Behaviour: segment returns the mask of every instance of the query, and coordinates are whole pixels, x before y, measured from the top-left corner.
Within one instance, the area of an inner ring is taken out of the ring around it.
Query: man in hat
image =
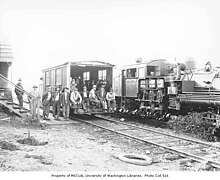
[[[37,90],[38,87],[35,85],[34,84],[33,89],[29,94],[28,98],[30,107],[31,115],[32,115],[32,119],[35,119],[36,117],[36,110],[38,106],[40,98],[40,95],[38,91]]]
[[[61,104],[63,113],[63,117],[66,119],[70,118],[69,117],[70,107],[70,92],[69,94],[68,89],[66,86],[63,90],[63,93],[61,95]]]
[[[106,92],[104,88],[105,87],[101,87],[99,91],[97,93],[98,100],[100,101],[101,105],[101,106],[105,112],[107,109],[106,94]]]
[[[116,107],[115,93],[111,87],[110,92],[107,92],[106,97],[107,102],[108,106],[109,112],[114,112],[114,111]],[[143,98],[143,94],[142,92],[142,96]]]
[[[59,120],[60,112],[61,95],[61,87],[59,86],[58,85],[55,89],[55,91],[52,96],[53,113],[53,117],[58,120]]]
[[[98,99],[96,89],[96,85],[93,85],[92,88],[89,93],[89,100],[92,104],[93,103],[98,107],[100,107],[100,101]]]
[[[23,91],[23,87],[21,83],[21,78],[20,80],[19,78],[18,83],[15,88],[15,93],[19,102],[20,110],[22,109],[23,105],[23,96],[24,92]]]
[[[83,88],[82,96],[81,94],[82,98],[82,106],[85,112],[88,112],[89,106],[89,97],[88,93],[87,88],[85,85]]]
[[[78,93],[78,88],[76,88],[71,92],[70,97],[70,98],[72,105],[71,107],[73,108],[73,112],[76,113],[80,106],[82,102],[82,98],[79,92]]]
[[[43,95],[42,97],[43,113],[43,119],[46,120],[50,120],[49,118],[50,104],[51,106],[52,97],[51,88],[52,87],[48,86],[46,91]]]

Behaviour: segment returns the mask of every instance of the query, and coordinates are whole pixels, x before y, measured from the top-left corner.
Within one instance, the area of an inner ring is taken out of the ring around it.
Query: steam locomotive
[[[121,67],[117,74],[114,75],[114,87],[120,108],[118,112],[146,118],[153,118],[159,120],[169,120],[171,114],[187,114],[190,111],[194,111],[202,113],[202,117],[206,120],[214,122],[218,126],[220,126],[220,117],[219,113],[220,103],[220,67],[212,67],[210,62],[207,63],[203,69],[198,69],[194,68],[194,63],[190,61],[185,64],[180,63],[176,64],[173,64],[164,59],[157,60],[154,60],[143,63],[139,63],[132,65]]]

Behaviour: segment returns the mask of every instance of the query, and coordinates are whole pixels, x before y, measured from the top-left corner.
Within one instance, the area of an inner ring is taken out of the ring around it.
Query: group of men
[[[74,110],[73,111],[73,113],[77,113],[78,110],[82,108],[84,112],[88,112],[90,104],[98,108],[102,108],[105,111],[109,110],[110,112],[114,111],[116,107],[115,94],[111,88],[110,92],[105,92],[104,86],[99,89],[101,90],[96,90],[96,85],[93,85],[92,89],[91,91],[87,91],[87,87],[85,86],[84,85],[83,90],[80,94],[77,87],[73,85],[72,85],[70,89],[66,87],[62,90],[60,86],[56,87],[54,92],[51,92],[51,87],[47,87],[47,91],[43,94],[42,98],[43,112],[43,117],[48,120],[50,118],[48,118],[50,106],[52,103],[53,111],[53,115],[55,119],[59,119],[60,113],[60,107],[62,107],[63,116],[65,119],[69,119],[70,109]]]
[[[77,84],[73,81],[70,86],[70,89],[66,87],[62,89],[62,87],[60,86],[55,87],[55,91],[52,92],[50,85],[47,87],[46,92],[42,95],[42,99],[38,91],[37,90],[38,86],[33,86],[33,90],[29,94],[28,99],[30,103],[30,108],[33,120],[36,116],[36,110],[39,105],[40,99],[42,100],[43,111],[43,119],[49,120],[49,114],[51,104],[53,109],[53,117],[58,120],[60,116],[60,110],[61,106],[64,119],[69,119],[70,109],[73,109],[73,113],[75,113],[82,108],[84,112],[88,112],[90,105],[94,107],[101,108],[105,111],[109,111],[110,112],[114,111],[116,107],[115,94],[111,88],[109,92],[106,92],[104,86],[101,86],[97,91],[97,86],[93,85],[91,90],[88,91],[86,86],[83,86],[83,90],[81,93],[78,91]],[[16,94],[19,101],[20,106],[22,107],[23,97],[23,92],[19,90]],[[22,85],[18,83],[19,89],[22,89]]]
[[[60,114],[60,107],[62,107],[63,115],[64,118],[67,119],[69,118],[70,106],[70,93],[68,92],[68,88],[66,87],[62,90],[60,86],[57,86],[54,92],[51,91],[51,87],[47,87],[47,89],[45,93],[44,93],[42,97],[43,113],[43,119],[48,120],[49,120],[49,115],[50,107],[52,104],[53,110],[53,118],[59,120]]]

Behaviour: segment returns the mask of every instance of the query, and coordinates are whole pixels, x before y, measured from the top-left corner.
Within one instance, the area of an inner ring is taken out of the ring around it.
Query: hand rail
[[[4,80],[5,81],[9,82],[10,84],[23,92],[30,97],[35,99],[39,99],[37,98],[29,93],[29,92],[26,91],[22,88],[21,88],[17,85],[11,81],[1,74],[0,73],[0,78]]]

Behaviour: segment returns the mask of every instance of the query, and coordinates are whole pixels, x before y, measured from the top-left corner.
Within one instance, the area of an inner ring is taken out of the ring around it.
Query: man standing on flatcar
[[[23,105],[23,96],[24,92],[23,91],[23,87],[21,83],[22,80],[20,79],[19,78],[18,83],[15,88],[15,92],[18,100],[19,101],[20,111],[22,109]]]
[[[43,112],[43,119],[46,120],[50,120],[49,117],[50,106],[51,104],[52,98],[51,87],[49,87],[51,86],[47,87],[47,91],[43,94],[42,98]]]
[[[68,89],[66,86],[63,90],[62,94],[61,95],[61,103],[63,115],[64,118],[67,119],[69,118],[70,106],[70,92],[69,94]]]
[[[70,90],[73,91],[74,91],[74,90],[77,86],[77,85],[76,81],[73,77],[70,84]]]
[[[61,92],[61,87],[59,86],[58,85],[55,89],[55,91],[52,96],[53,111],[53,115],[54,119],[55,119],[59,120],[60,112],[60,108]]]

